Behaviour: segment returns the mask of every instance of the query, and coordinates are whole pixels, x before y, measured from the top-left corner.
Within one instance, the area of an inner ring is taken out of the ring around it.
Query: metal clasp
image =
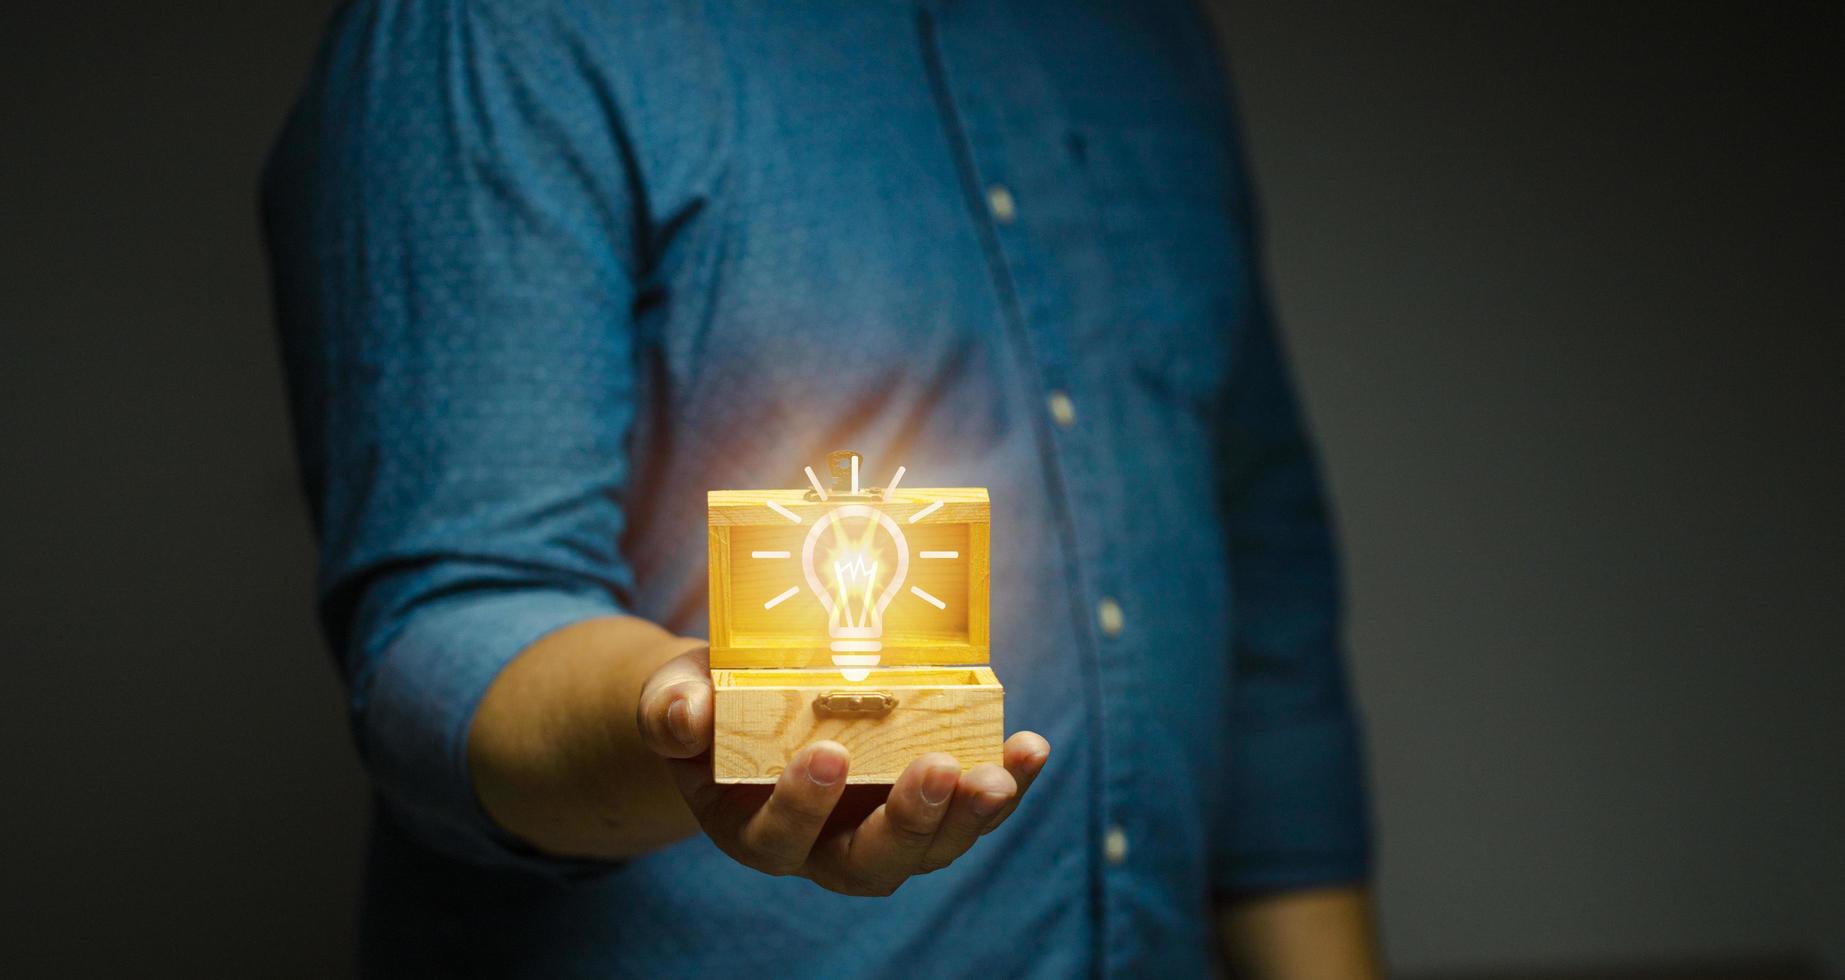
[[[840,499],[858,501],[880,501],[884,499],[886,489],[879,487],[868,487],[861,485],[854,491],[852,477],[854,462],[862,463],[862,454],[851,450],[836,450],[828,454],[826,466],[829,486],[825,500]],[[803,498],[810,502],[823,502],[817,487],[806,491]]]
[[[888,691],[858,691],[845,690],[825,692],[819,695],[813,700],[813,709],[819,717],[852,717],[875,718],[885,716],[898,705],[898,699]]]

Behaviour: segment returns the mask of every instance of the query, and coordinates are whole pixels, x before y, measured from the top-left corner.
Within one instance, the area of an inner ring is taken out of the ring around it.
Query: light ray
[[[947,607],[945,602],[916,586],[912,586],[910,590],[912,594],[934,606],[939,610],[943,610]]]
[[[851,493],[857,496],[860,492],[860,457],[856,455],[850,457],[851,483]]]
[[[791,552],[784,550],[759,550],[751,552],[751,557],[755,559],[786,559],[791,557]]]
[[[811,466],[806,466],[804,469],[805,474],[822,502],[828,501],[828,493],[822,486]]]
[[[835,553],[844,554],[852,550],[850,538],[845,528],[845,521],[836,519],[831,522],[830,527],[833,537],[833,545]]]
[[[764,503],[771,509],[785,517],[794,523],[798,524],[802,522],[802,518],[796,513],[775,501],[771,500]]]
[[[849,606],[849,591],[844,582],[842,564],[836,562],[834,567],[836,591],[835,600],[836,611],[835,616],[843,619],[848,627],[856,627],[857,623],[853,620]]]
[[[906,467],[900,465],[895,472],[889,483],[885,489],[885,499],[888,500],[892,498],[906,471]]]
[[[908,519],[908,523],[915,523],[943,507],[945,502],[938,500],[912,515]]]
[[[959,552],[954,550],[938,551],[925,551],[919,552],[919,557],[923,559],[955,559],[959,557]]]
[[[876,584],[876,575],[878,562],[871,562],[870,570],[866,577],[866,586],[861,608],[861,619],[859,625],[864,626],[869,624],[876,610],[872,603],[873,588]]]
[[[798,587],[791,587],[773,598],[765,602],[763,607],[765,610],[773,608],[799,593],[800,589]]]

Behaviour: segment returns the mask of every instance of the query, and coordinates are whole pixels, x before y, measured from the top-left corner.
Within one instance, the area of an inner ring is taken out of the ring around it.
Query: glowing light
[[[828,500],[828,493],[821,484],[811,466],[805,466],[804,471],[812,486],[821,501],[824,502]]]
[[[777,502],[771,500],[764,503],[771,509],[785,517],[794,523],[798,524],[802,522],[802,518],[797,514]]]
[[[926,551],[919,552],[919,557],[923,559],[955,559],[959,557],[959,552],[954,550],[940,551]]]
[[[784,550],[760,550],[751,552],[752,559],[786,559],[791,557],[791,552]],[[924,557],[928,557],[927,553]]]
[[[835,654],[833,658],[835,665],[841,667],[841,674],[849,682],[861,682],[870,676],[870,668],[876,666],[880,657],[875,654],[867,655]]]
[[[934,606],[939,610],[946,609],[946,602],[921,589],[920,587],[912,586],[910,590],[912,594]]]
[[[886,499],[890,499],[894,494],[906,471],[906,467],[900,465],[895,472],[889,483],[885,489],[885,495]]]
[[[899,524],[887,514],[869,505],[852,504],[833,508],[817,520],[804,539],[800,558],[809,586],[828,613],[829,646],[836,666],[866,668],[877,665],[882,645],[884,611],[900,589],[909,567],[910,554]],[[821,536],[831,528],[833,545],[823,563],[817,552]],[[895,550],[877,548],[874,543],[880,529],[890,538]],[[824,583],[821,571],[825,563],[831,563],[831,587]],[[864,531],[848,530],[847,521],[864,521]],[[894,557],[894,565],[884,561]]]
[[[860,457],[856,455],[850,456],[850,471],[851,493],[857,496],[860,492]]]
[[[765,610],[772,609],[800,592],[799,586],[791,587],[773,598],[765,602],[763,607]]]
[[[862,553],[855,553],[846,561],[835,561],[835,567],[836,575],[848,577],[855,581],[875,575],[877,565],[876,561],[867,561],[866,555]]]
[[[939,500],[934,502],[907,518],[909,523],[915,523],[943,507],[945,502]]]

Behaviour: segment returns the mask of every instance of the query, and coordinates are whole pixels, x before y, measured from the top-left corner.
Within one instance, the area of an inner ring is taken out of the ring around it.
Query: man
[[[321,546],[323,606],[379,801],[363,922],[361,965],[373,974],[961,976],[1200,975],[1222,949],[1256,977],[1361,977],[1376,973],[1362,889],[1368,857],[1356,740],[1337,651],[1334,565],[1313,465],[1257,284],[1251,212],[1207,19],[1183,0],[1083,4],[872,0],[701,5],[672,0],[427,1],[345,5],[267,172],[266,209],[301,455]],[[771,794],[710,783],[711,697],[704,669],[704,491],[799,483],[801,466],[842,445],[864,452],[872,467],[992,489],[993,658],[1015,728],[1001,767],[923,756],[888,793],[843,787],[852,760],[831,742],[802,749]]]

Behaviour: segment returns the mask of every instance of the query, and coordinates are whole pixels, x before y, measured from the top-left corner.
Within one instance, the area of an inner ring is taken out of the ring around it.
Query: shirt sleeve
[[[466,736],[476,707],[492,679],[524,646],[569,623],[622,612],[632,579],[619,551],[634,395],[631,313],[636,287],[628,165],[608,105],[543,16],[518,13],[520,5],[360,2],[344,6],[264,174],[264,213],[300,463],[319,546],[319,607],[348,688],[354,733],[387,815],[432,850],[482,865],[561,871],[574,863],[544,860],[497,831],[476,800],[467,769]]]
[[[1224,440],[1226,509],[1235,597],[1229,795],[1215,886],[1226,894],[1357,881],[1369,875],[1369,825],[1359,736],[1341,655],[1339,576],[1315,456],[1300,418],[1283,354],[1265,309],[1259,309],[1241,337]]]

